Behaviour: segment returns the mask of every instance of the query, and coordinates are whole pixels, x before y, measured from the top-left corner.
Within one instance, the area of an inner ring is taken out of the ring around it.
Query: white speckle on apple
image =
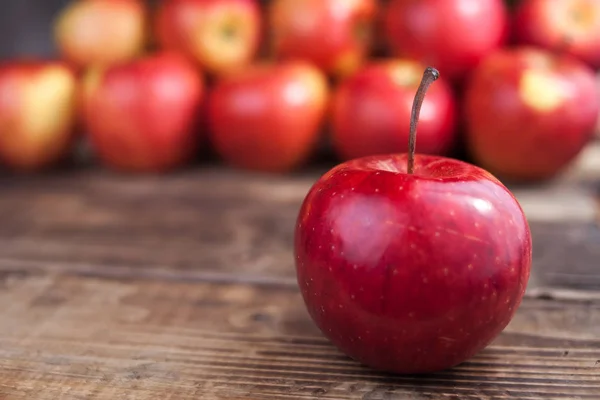
[[[477,229],[480,225],[478,222],[475,222],[474,225]]]
[[[332,192],[331,197],[335,197],[337,193],[338,192],[333,191],[335,192]]]
[[[354,300],[355,299],[355,295],[353,293],[350,297],[352,297],[350,298]]]
[[[468,270],[472,271],[473,269],[473,265],[472,264],[468,264],[467,269],[468,267]]]
[[[333,271],[333,270],[331,266],[329,268],[330,273],[331,272]]]
[[[427,278],[423,278],[422,280],[424,284],[427,284],[428,283],[428,279]]]
[[[339,308],[342,309],[343,307],[343,305],[341,304],[339,304]]]
[[[516,270],[513,266],[510,270],[510,272],[514,274],[516,271]]]
[[[331,245],[331,250],[334,251],[335,251],[336,248],[335,245]]]
[[[486,296],[482,296],[481,299],[481,301],[483,301],[487,300],[487,297]]]
[[[324,314],[325,312],[325,310],[324,306],[321,306],[321,313]]]
[[[404,188],[403,186],[399,186],[398,190],[402,191]]]
[[[410,246],[410,248],[414,250],[415,248],[416,250],[416,245],[413,243],[411,243]]]
[[[355,187],[353,187],[349,190],[354,191],[355,191]]]
[[[440,233],[436,231],[434,235],[437,237],[441,236],[440,235]]]
[[[318,248],[320,251],[322,249],[322,245],[319,245]]]
[[[501,261],[500,257],[496,257],[495,260],[496,264],[500,264],[501,262]]]
[[[340,197],[341,198],[343,199],[345,196],[344,194],[341,194]]]
[[[378,171],[377,172],[376,171],[374,175],[376,176],[379,176],[380,174],[380,172]]]
[[[394,269],[392,273],[394,275],[398,275],[398,273],[399,273],[397,269]]]
[[[358,269],[358,265],[356,264],[354,264],[353,267],[354,270],[357,270]]]
[[[486,289],[490,286],[489,285],[488,283],[485,283],[483,287]]]
[[[513,310],[513,307],[512,306],[508,308],[509,312]]]
[[[456,211],[452,210],[448,213],[452,216],[455,216],[455,212]]]
[[[334,228],[330,229],[330,233],[333,234],[334,234],[334,229],[332,229]]]
[[[362,340],[362,337],[360,336],[357,337],[359,338],[357,339]]]
[[[447,276],[449,275],[449,270],[448,268],[444,268],[443,271],[444,275]]]
[[[499,236],[502,236],[503,235],[503,231],[501,230],[499,230],[498,233]]]
[[[315,227],[312,227],[312,231],[314,232],[315,231]]]
[[[374,190],[376,193],[380,191],[380,189],[379,188],[375,188],[375,190]]]

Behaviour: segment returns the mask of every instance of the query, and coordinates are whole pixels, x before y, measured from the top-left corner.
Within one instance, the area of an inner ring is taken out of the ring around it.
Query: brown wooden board
[[[44,176],[0,175],[0,400],[42,399],[342,399],[380,400],[397,399],[600,399],[600,311],[599,146],[595,144],[558,180],[537,186],[511,186],[529,216],[534,242],[534,265],[527,296],[511,324],[490,347],[458,368],[425,377],[399,377],[372,371],[343,356],[321,335],[306,313],[295,280],[292,253],[292,234],[298,208],[309,187],[327,167],[287,176],[259,175],[206,165],[164,176],[121,176],[96,167],[56,172]]]
[[[502,399],[597,399],[600,392],[600,302],[576,302],[530,299],[525,300],[514,320],[500,337],[482,353],[457,368],[425,377],[397,376],[372,371],[345,357],[325,340],[309,319],[298,291],[292,286],[172,282],[128,278],[102,279],[92,276],[17,274],[2,275],[0,342],[0,393],[4,399],[299,399],[360,399],[364,400],[453,398]]]

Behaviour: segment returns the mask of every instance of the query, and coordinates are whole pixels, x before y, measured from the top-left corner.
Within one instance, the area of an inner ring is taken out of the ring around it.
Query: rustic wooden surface
[[[351,399],[374,400],[401,399],[600,399],[600,147],[595,145],[558,181],[533,188],[513,187],[530,219],[534,240],[534,269],[525,300],[511,324],[487,350],[457,368],[425,377],[398,377],[369,370],[346,358],[327,342],[311,322],[297,289],[291,253],[292,231],[299,203],[321,170],[283,178],[257,175],[204,166],[162,177],[120,176],[95,168],[38,176],[0,175],[0,399],[208,399]]]

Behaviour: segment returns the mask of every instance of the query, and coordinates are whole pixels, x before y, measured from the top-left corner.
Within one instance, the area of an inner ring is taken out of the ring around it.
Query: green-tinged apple
[[[189,60],[180,55],[165,52],[145,56],[137,59],[108,67],[91,69],[84,78],[83,97],[83,120],[93,148],[102,162],[115,170],[133,172],[164,172],[182,166],[194,157],[202,138],[201,126],[205,92],[203,77]]]
[[[357,72],[338,84],[332,97],[331,114],[331,130],[333,147],[338,156],[344,160],[377,154],[404,153],[408,151],[409,122],[414,94],[419,85],[424,67],[418,62],[408,59],[398,59],[372,60]],[[419,138],[421,154],[447,155],[455,143],[457,113],[456,102],[452,89],[441,77],[429,91],[421,112]]]
[[[505,44],[508,36],[508,12],[502,0],[422,0],[418,1],[390,0],[385,7],[383,25],[387,42],[393,54],[418,60],[425,64],[435,65],[448,80],[460,81],[489,53]]]
[[[243,67],[251,63],[258,51],[262,35],[262,16],[260,7],[256,0],[165,0],[160,3],[154,23],[156,39],[159,46],[165,49],[176,50],[181,52],[196,62],[206,71],[215,75],[222,75]]]
[[[437,69],[427,68],[415,99],[411,117],[408,152],[369,156],[346,161],[329,170],[310,189],[300,208],[295,231],[295,262],[298,283],[309,314],[325,336],[345,354],[372,368],[400,374],[428,373],[448,369],[471,358],[488,345],[510,322],[521,302],[529,279],[532,257],[531,233],[524,212],[513,194],[494,176],[477,166],[451,158],[415,153],[417,121],[427,87],[438,77]]]
[[[38,171],[54,166],[65,159],[72,149],[76,135],[78,81],[74,70],[61,61],[49,60],[14,60],[0,64],[0,162],[15,170],[22,171]]]
[[[54,38],[59,51],[62,57],[80,68],[85,68],[97,65],[109,65],[129,60],[136,57],[144,51],[147,39],[147,22],[148,12],[146,3],[141,0],[74,0],[61,10],[54,22]]]
[[[338,78],[348,76],[362,65],[368,56],[375,34],[375,21],[378,9],[376,0],[274,0],[268,7],[267,14],[272,35],[271,43],[273,55],[280,59],[301,59],[311,62],[327,73]]]
[[[522,0],[517,6],[514,21],[514,30],[517,43],[528,45],[537,46],[554,51],[568,53],[584,61],[594,68],[600,68],[600,0]]]
[[[270,62],[257,63],[218,81],[209,93],[208,112],[208,121],[212,144],[217,153],[230,165],[241,168],[266,172],[283,172],[296,168],[310,157],[316,148],[327,111],[329,91],[326,75],[311,64],[299,60],[294,61]]]
[[[465,88],[464,107],[466,127],[466,140],[469,151],[476,162],[502,179],[517,181],[539,181],[553,178],[569,165],[593,136],[600,109],[600,101],[593,70],[582,62],[568,55],[558,55],[539,48],[529,47],[516,47],[499,50],[485,59],[473,73]]]

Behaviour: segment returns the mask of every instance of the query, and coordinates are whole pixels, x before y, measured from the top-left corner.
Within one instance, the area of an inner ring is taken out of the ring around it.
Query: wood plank
[[[473,359],[452,370],[425,377],[394,376],[373,371],[345,357],[325,340],[309,318],[296,288],[264,285],[170,282],[128,279],[102,279],[94,277],[38,275],[22,273],[6,273],[1,276],[0,309],[0,398],[8,400],[31,399],[196,399],[371,399],[491,398],[518,399],[597,399],[600,392],[600,301],[575,302],[526,299],[509,326],[493,344]]]
[[[283,285],[295,285],[292,251],[293,229],[299,205],[310,186],[326,168],[315,169],[287,176],[276,176],[248,173],[204,165],[170,175],[158,176],[117,175],[95,168],[63,171],[44,176],[0,176],[0,219],[0,270],[34,270],[67,271],[122,276],[144,275],[177,280],[182,279],[237,282],[276,282]],[[589,167],[578,183],[572,176],[553,184],[513,188],[530,218],[534,239],[534,269],[529,292],[534,295],[579,296],[600,296],[600,273],[596,267],[600,255],[600,229],[597,222],[598,206],[596,187],[590,177],[595,168]],[[595,294],[579,293],[595,289]]]

